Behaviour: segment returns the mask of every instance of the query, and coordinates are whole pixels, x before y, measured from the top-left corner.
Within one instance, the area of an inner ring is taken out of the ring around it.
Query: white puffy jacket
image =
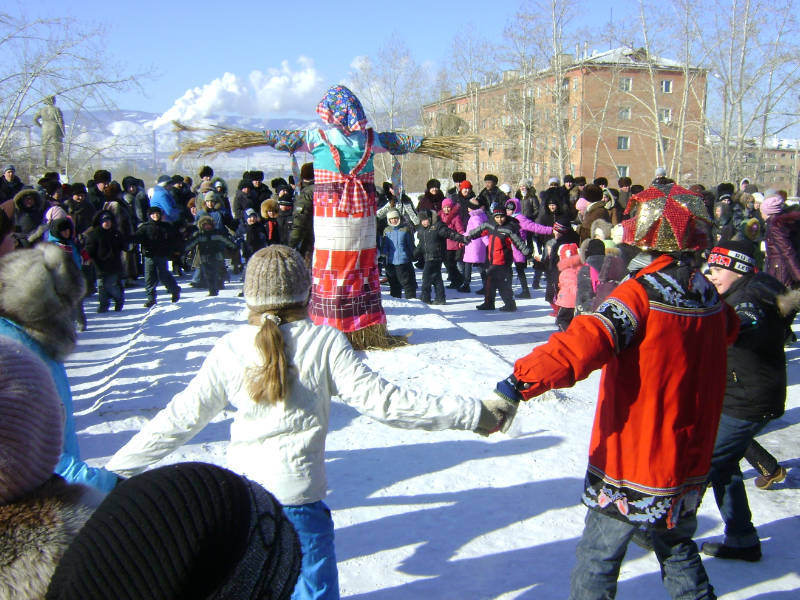
[[[325,498],[327,486],[324,464],[325,441],[328,430],[331,397],[336,396],[362,413],[392,426],[427,430],[456,429],[473,430],[477,427],[481,409],[480,400],[450,396],[438,397],[397,387],[370,370],[353,351],[346,337],[334,327],[315,326],[308,319],[281,325],[287,358],[292,366],[290,396],[286,402],[255,403],[248,395],[245,376],[247,368],[260,363],[260,354],[253,342],[259,327],[244,324],[218,340],[196,375],[186,387],[111,459],[106,468],[125,476],[136,474],[162,458],[194,436],[230,402],[235,408],[227,454],[227,467],[263,485],[284,504],[293,505],[310,503]]]

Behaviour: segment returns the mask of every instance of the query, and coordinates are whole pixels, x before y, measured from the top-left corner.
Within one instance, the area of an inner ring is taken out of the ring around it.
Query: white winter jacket
[[[313,325],[308,319],[281,325],[287,358],[292,366],[290,396],[286,402],[256,403],[249,397],[245,382],[246,368],[259,364],[261,356],[253,342],[259,327],[244,324],[218,340],[196,375],[186,387],[109,461],[107,468],[127,477],[140,472],[189,440],[230,403],[235,407],[227,456],[228,467],[262,485],[286,505],[304,504],[324,499],[327,489],[324,461],[325,443],[328,430],[331,397],[336,396],[362,413],[392,426],[429,430],[450,429],[475,430],[481,411],[480,401],[451,396],[438,397],[397,387],[370,370],[353,351],[347,338],[335,328]]]

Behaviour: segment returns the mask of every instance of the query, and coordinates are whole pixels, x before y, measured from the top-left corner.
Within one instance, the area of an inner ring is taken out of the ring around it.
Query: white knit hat
[[[262,249],[252,255],[247,264],[243,291],[245,300],[248,306],[265,310],[274,310],[289,305],[304,304],[308,299],[311,286],[311,276],[303,258],[296,250],[280,245],[273,245]]]
[[[61,455],[63,427],[62,406],[52,378],[46,365],[27,347],[8,337],[0,336],[0,437],[0,504],[10,503],[34,490],[50,478]]]

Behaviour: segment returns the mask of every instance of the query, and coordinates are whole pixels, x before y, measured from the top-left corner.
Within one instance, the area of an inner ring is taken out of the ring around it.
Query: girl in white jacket
[[[335,396],[365,414],[392,426],[430,430],[451,429],[473,430],[485,435],[498,430],[515,408],[499,397],[481,401],[450,396],[441,398],[396,387],[372,371],[357,357],[346,337],[336,328],[313,325],[306,315],[312,278],[300,254],[285,246],[274,245],[255,252],[247,264],[243,294],[250,311],[247,323],[219,339],[192,381],[110,460],[106,468],[126,476],[137,474],[189,440],[230,403],[235,407],[227,456],[227,467],[266,487],[284,504],[284,511],[297,530],[303,553],[303,566],[293,598],[339,599],[338,578],[333,542],[333,523],[328,508],[323,501],[327,488],[324,464],[325,439],[328,431],[331,397]]]

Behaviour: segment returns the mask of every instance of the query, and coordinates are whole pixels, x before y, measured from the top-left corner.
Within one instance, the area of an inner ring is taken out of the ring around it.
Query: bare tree
[[[139,76],[118,74],[120,70],[108,56],[103,47],[103,29],[87,29],[84,24],[68,18],[33,19],[0,13],[0,104],[0,156],[10,157],[24,149],[12,143],[17,129],[25,124],[24,120],[47,96],[56,95],[65,109],[77,112],[111,106],[111,94],[136,84]]]
[[[481,83],[487,80],[487,76],[495,71],[492,48],[486,41],[475,36],[464,36],[458,35],[453,38],[451,46],[453,50],[450,62],[451,73],[462,93],[466,95],[468,99],[471,132],[479,136],[479,127],[481,119]],[[476,174],[480,173],[480,157],[479,148],[476,148],[474,155],[474,170]],[[468,30],[477,30],[472,26],[467,26]]]
[[[709,81],[709,136],[714,143],[708,145],[714,180],[735,180],[744,175],[758,177],[763,175],[764,152],[768,138],[798,124],[794,94],[800,81],[800,51],[796,34],[798,27],[791,0],[768,2],[764,0],[731,0],[714,4],[713,18],[707,25],[703,41],[710,57],[712,77]]]

